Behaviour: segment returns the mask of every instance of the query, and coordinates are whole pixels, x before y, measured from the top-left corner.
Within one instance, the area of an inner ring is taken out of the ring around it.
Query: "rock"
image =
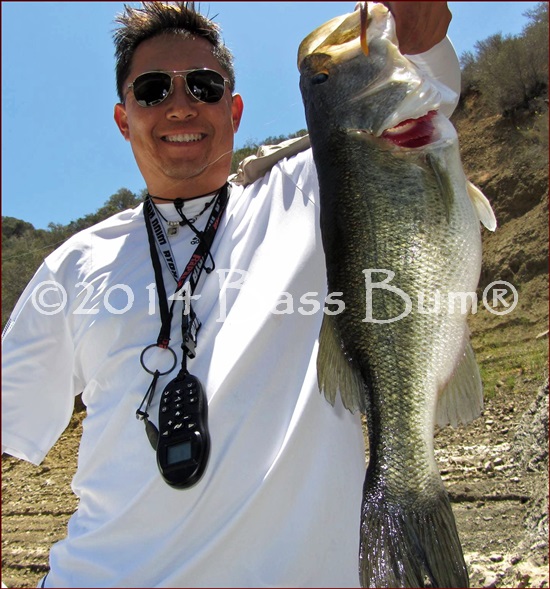
[[[491,588],[497,588],[498,578],[495,574],[490,574],[485,578],[482,586],[484,589],[486,588],[490,589]]]
[[[510,560],[511,564],[514,565],[518,564],[522,560],[522,556],[518,554],[517,555],[513,555]]]

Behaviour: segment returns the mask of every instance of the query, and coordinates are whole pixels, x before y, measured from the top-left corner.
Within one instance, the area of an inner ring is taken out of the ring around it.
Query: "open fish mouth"
[[[413,149],[435,144],[446,136],[445,131],[442,127],[441,120],[436,110],[431,110],[425,115],[415,118],[409,118],[402,121],[396,125],[379,133],[373,133],[365,129],[352,129],[351,132],[364,134],[368,136],[386,141],[388,145],[403,149]]]
[[[433,119],[436,115],[438,111],[432,110],[425,115],[418,118],[404,120],[397,125],[384,131],[381,135],[382,138],[387,140],[399,147],[406,148],[414,148],[423,147],[435,141],[439,138]]]

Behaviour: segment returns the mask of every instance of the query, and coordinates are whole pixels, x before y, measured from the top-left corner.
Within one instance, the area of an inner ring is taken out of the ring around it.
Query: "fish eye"
[[[327,72],[320,72],[316,74],[311,78],[311,83],[315,85],[317,85],[325,83],[329,78],[329,76]]]

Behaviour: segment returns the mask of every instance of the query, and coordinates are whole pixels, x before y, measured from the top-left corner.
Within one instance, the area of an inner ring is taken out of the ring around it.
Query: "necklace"
[[[187,224],[194,224],[203,213],[205,213],[215,200],[219,193],[219,190],[208,203],[207,202],[202,210],[198,214],[191,218],[185,217],[181,211],[183,207],[184,203],[183,199],[176,199],[172,201],[178,213],[183,218],[179,221],[173,221],[167,220],[152,200],[151,201],[156,210],[160,216],[167,224],[167,236],[173,236],[177,234],[180,226],[181,227]]]

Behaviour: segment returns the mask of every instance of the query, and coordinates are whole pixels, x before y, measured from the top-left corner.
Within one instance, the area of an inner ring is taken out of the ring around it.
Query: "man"
[[[316,172],[309,149],[282,160],[248,186],[227,185],[234,136],[243,112],[243,100],[233,92],[234,78],[230,53],[222,46],[216,26],[183,5],[166,5],[155,2],[138,9],[127,8],[116,34],[118,103],[114,120],[132,148],[149,193],[146,202],[78,234],[47,258],[15,307],[4,341],[3,451],[39,464],[70,420],[75,396],[82,391],[87,410],[74,485],[80,506],[69,522],[67,537],[52,547],[45,587],[263,587],[357,587],[358,528],[364,468],[364,446],[359,416],[329,405],[317,390],[315,362],[326,289],[323,254],[320,244]],[[428,51],[414,59],[423,67],[458,79],[457,59],[445,36],[449,20],[445,3],[399,2],[392,6],[403,42],[411,52]],[[177,433],[189,426],[192,438]],[[180,400],[190,386],[191,399]],[[189,407],[204,404],[199,412]]]

